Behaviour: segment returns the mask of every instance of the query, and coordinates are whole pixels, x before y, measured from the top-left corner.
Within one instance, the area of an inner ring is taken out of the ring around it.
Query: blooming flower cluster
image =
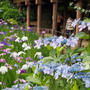
[[[76,46],[78,42],[78,38],[76,37],[71,37],[68,39],[62,36],[58,37],[54,36],[54,37],[47,38],[36,40],[35,39],[35,43],[34,48],[40,49],[41,46],[45,46],[45,48],[48,44],[49,45],[55,49],[56,47],[61,46],[65,44],[68,46],[75,47],[75,44]]]
[[[82,58],[78,58],[79,55],[75,55],[71,57],[70,56],[71,60],[72,63],[81,62],[82,60]],[[66,64],[69,60],[69,58],[66,58],[63,63],[64,64]]]
[[[11,57],[15,58],[20,56],[22,54],[26,54],[22,51],[18,52],[19,53],[15,52],[12,52],[10,56]]]
[[[20,37],[17,37],[15,41],[16,42],[20,43],[23,42],[22,47],[24,50],[25,51],[31,49],[31,46],[26,43],[25,41],[28,41],[28,37],[24,36],[20,39]]]
[[[1,74],[6,74],[4,73],[8,72],[8,68],[5,66],[1,66],[0,69]]]
[[[90,78],[90,72],[86,73],[82,72],[85,70],[89,70],[85,68],[83,64],[84,63],[79,62],[74,64],[70,66],[66,64],[64,64],[52,62],[48,64],[43,63],[43,61],[38,61],[40,62],[34,63],[31,65],[36,67],[34,75],[34,77],[36,73],[37,74],[39,72],[43,72],[45,74],[50,75],[55,77],[55,79],[58,79],[59,77],[60,76],[67,79],[67,81],[71,79],[77,79],[75,78],[82,79],[82,81],[84,81],[86,88],[89,88],[90,86],[90,82],[88,81]]]
[[[24,51],[31,49],[31,47],[25,43],[23,43],[22,46],[23,49],[24,47]]]
[[[78,24],[79,24],[78,28],[79,26],[79,31],[81,31],[87,27],[90,32],[90,22],[87,23],[83,21],[80,21],[80,19],[76,19],[72,22],[72,26],[74,27]]]
[[[37,86],[32,89],[34,90],[47,90],[49,89],[45,86]]]
[[[36,57],[37,55],[38,59],[42,59],[43,57],[41,52],[36,52],[35,56],[33,57]]]
[[[0,35],[6,35],[6,32],[0,32]]]
[[[12,88],[7,88],[3,90],[19,90],[26,89],[24,88],[28,85],[26,81],[26,80],[23,79],[22,74],[23,73],[28,73],[32,72],[28,70],[32,70],[28,68],[33,68],[33,70],[33,79],[38,72],[42,72],[46,75],[50,75],[54,77],[57,80],[60,76],[63,78],[67,79],[67,81],[73,79],[83,79],[81,80],[85,83],[85,87],[89,88],[90,86],[90,81],[89,83],[90,77],[90,72],[84,73],[83,70],[87,70],[90,69],[90,63],[86,62],[82,62],[82,59],[80,58],[76,58],[79,56],[72,56],[71,58],[72,64],[67,64],[68,61],[69,63],[69,58],[67,57],[63,63],[64,64],[57,62],[59,63],[54,62],[53,60],[49,62],[49,58],[47,62],[47,59],[46,62],[42,60],[45,56],[44,57],[44,53],[37,49],[40,49],[42,46],[46,47],[50,46],[50,49],[52,46],[52,49],[57,49],[58,47],[62,47],[65,43],[65,46],[74,47],[77,45],[78,39],[77,37],[72,37],[72,36],[69,38],[68,39],[62,36],[58,37],[54,36],[55,37],[44,38],[37,40],[35,40],[35,42],[34,46],[30,46],[32,45],[31,40],[30,41],[25,32],[24,31],[32,31],[32,29],[30,28],[27,30],[22,27],[18,27],[23,31],[21,34],[21,30],[19,33],[20,33],[20,37],[18,37],[19,35],[15,29],[18,28],[15,26],[10,28],[10,32],[7,31],[7,33],[3,31],[4,32],[0,32],[0,37],[1,35],[0,42],[0,76],[1,74],[0,78],[1,78],[6,74],[7,74],[8,72],[8,77],[5,77],[5,79],[9,77],[11,79],[14,81],[12,85],[15,84],[17,84],[18,82],[19,80],[19,83],[24,83],[25,84],[19,84],[19,89],[17,85],[12,86]],[[39,89],[43,90],[45,88],[45,90],[47,90],[47,87],[36,87],[35,86],[34,90]],[[79,21],[76,20],[74,24],[73,23],[74,28],[75,26]],[[34,60],[38,59],[38,62],[34,61],[32,58],[36,59]],[[81,27],[83,26],[85,29],[84,22],[83,25],[78,27],[82,28]],[[3,83],[0,79],[0,85],[4,85],[1,83]],[[9,75],[13,75],[14,78],[10,77],[9,76]],[[10,73],[9,72],[9,70],[13,70]],[[22,75],[18,78],[16,78],[20,75]],[[7,83],[4,82],[6,86]],[[89,26],[89,22],[87,25]],[[43,34],[46,32],[42,32]],[[15,75],[17,76],[14,77],[14,75]],[[38,48],[36,49],[34,48]],[[34,51],[32,50],[36,50]],[[26,74],[28,75],[30,74]],[[28,34],[29,36],[29,33]],[[37,50],[37,53],[36,51]]]
[[[33,89],[32,88],[28,83],[23,83],[25,84],[19,84],[19,88],[18,85],[17,83],[17,85],[13,85],[12,88],[7,88],[1,90],[21,90],[25,89],[25,88],[27,85],[29,89]]]
[[[24,36],[20,39],[20,37],[17,37],[15,41],[16,42],[23,42],[28,40],[28,37]]]

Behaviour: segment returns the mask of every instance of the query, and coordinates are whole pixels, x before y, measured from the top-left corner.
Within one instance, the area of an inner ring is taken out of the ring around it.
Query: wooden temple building
[[[64,4],[65,4],[65,2],[71,1],[76,2],[74,3],[78,5],[76,6],[82,7],[82,3],[83,4],[85,3],[83,1],[87,2],[90,0],[13,0],[13,3],[17,4],[20,12],[21,12],[21,9],[22,5],[20,4],[24,3],[26,5],[27,9],[27,18],[26,16],[27,20],[26,18],[27,22],[27,29],[30,25],[30,5],[32,5],[32,4],[37,6],[37,33],[40,34],[41,25],[42,23],[41,24],[42,20],[42,17],[41,19],[42,15],[42,7],[44,4],[51,3],[52,5],[52,30],[51,28],[52,32],[51,30],[53,36],[55,33],[55,31],[57,27],[57,15],[58,11],[57,10],[59,5]],[[77,19],[80,18],[81,18],[81,14],[80,10],[76,10],[76,11],[75,15]],[[77,26],[76,28],[76,32],[77,34],[79,30]],[[66,9],[67,9],[67,7],[63,7]]]

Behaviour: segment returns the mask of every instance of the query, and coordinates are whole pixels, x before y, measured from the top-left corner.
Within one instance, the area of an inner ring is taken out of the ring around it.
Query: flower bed
[[[27,30],[21,27],[13,26],[15,27],[9,26],[8,25],[8,24],[2,20],[0,22],[0,47],[0,90],[25,90],[30,90],[28,89],[35,90],[88,90],[90,87],[90,61],[89,63],[90,56],[88,50],[88,46],[85,48],[81,47],[72,49],[71,48],[76,46],[78,43],[78,38],[80,37],[72,37],[72,36],[69,38],[68,39],[62,36],[58,37],[55,36],[53,37],[39,38],[37,34],[30,29],[31,30]],[[87,36],[87,40],[89,38],[88,34]]]

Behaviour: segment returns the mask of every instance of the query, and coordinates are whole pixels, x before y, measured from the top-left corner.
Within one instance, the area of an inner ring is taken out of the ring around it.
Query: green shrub
[[[12,25],[18,25],[18,22],[15,20],[11,18],[12,19],[8,19],[8,23]]]
[[[23,14],[20,14],[17,8],[13,6],[15,5],[11,4],[9,0],[0,0],[0,10],[1,10],[0,14],[0,18],[5,19],[3,20],[7,21],[7,19],[11,19],[12,18],[14,20],[19,21],[19,23],[21,23],[22,15]],[[15,22],[15,24],[16,24],[16,23]]]

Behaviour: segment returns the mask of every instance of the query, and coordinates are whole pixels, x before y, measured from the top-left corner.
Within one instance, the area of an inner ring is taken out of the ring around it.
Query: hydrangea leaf
[[[89,39],[89,35],[88,35],[84,32],[80,32],[75,36],[78,37],[80,39]]]
[[[75,80],[74,85],[72,89],[73,90],[79,90],[78,86],[76,82]]]
[[[22,90],[29,90],[29,88],[27,84],[25,88],[25,89]]]
[[[41,81],[36,77],[33,77],[33,74],[30,74],[26,79],[26,80],[31,82],[37,84],[41,85]]]
[[[84,21],[86,23],[90,22],[90,18],[85,18]]]
[[[55,61],[54,60],[53,58],[49,56],[50,57],[46,57],[41,60],[39,61],[41,61],[45,64],[47,64],[51,62],[51,61]]]

